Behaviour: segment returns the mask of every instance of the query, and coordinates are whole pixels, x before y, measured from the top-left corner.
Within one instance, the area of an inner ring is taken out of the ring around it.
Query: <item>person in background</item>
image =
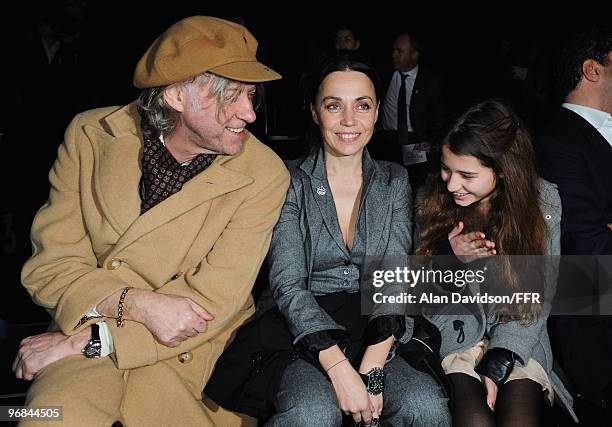
[[[336,52],[346,51],[344,50],[353,51],[360,49],[360,40],[359,36],[355,30],[347,26],[340,26],[335,32],[335,41],[334,46]]]
[[[558,114],[538,141],[539,161],[543,176],[558,185],[563,210],[562,255],[612,255],[612,126],[612,32],[610,28],[594,28],[569,35],[561,44],[557,54],[556,80],[564,101]],[[612,417],[608,409],[612,403],[612,318],[608,316],[552,316],[550,327],[552,344],[558,359],[573,385],[580,416],[599,424],[604,417],[612,423]],[[587,294],[601,292],[593,286],[593,274],[574,276],[575,269],[570,269],[559,278],[568,282],[567,287],[580,288]],[[594,270],[605,271],[607,265],[602,265]],[[586,257],[581,257],[583,267]],[[601,309],[595,304],[593,310]]]
[[[441,77],[420,65],[425,51],[423,43],[413,33],[401,33],[394,41],[392,55],[393,71],[386,78],[381,106],[382,117],[381,122],[383,130],[377,149],[383,153],[382,158],[404,164],[408,169],[414,192],[424,183],[430,164],[427,154],[436,135],[444,120],[445,108]]]

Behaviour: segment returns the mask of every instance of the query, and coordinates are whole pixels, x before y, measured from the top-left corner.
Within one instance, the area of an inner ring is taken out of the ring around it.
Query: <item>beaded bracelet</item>
[[[126,296],[129,290],[133,288],[130,287],[125,287],[122,292],[119,299],[118,306],[118,313],[116,321],[117,323],[117,327],[124,327],[123,312],[125,301]]]

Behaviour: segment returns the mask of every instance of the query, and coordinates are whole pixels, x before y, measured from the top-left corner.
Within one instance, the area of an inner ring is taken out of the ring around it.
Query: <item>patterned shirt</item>
[[[200,154],[189,162],[179,163],[166,148],[161,138],[156,140],[145,139],[141,163],[142,169],[142,175],[140,183],[141,209],[142,214],[182,189],[183,185],[208,167],[216,159],[216,154]]]

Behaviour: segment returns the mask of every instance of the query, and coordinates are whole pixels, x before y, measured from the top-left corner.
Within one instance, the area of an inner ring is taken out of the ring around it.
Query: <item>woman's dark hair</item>
[[[314,103],[322,82],[330,74],[339,71],[355,71],[363,73],[371,80],[375,88],[376,100],[380,100],[380,80],[376,71],[368,59],[358,52],[352,51],[344,51],[332,56],[323,62],[316,72],[310,89],[308,95],[308,104]]]

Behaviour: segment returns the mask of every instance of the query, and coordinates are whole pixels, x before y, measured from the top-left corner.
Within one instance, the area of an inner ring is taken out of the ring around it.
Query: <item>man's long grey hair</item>
[[[179,122],[180,114],[166,102],[164,95],[165,91],[169,86],[160,86],[143,90],[137,100],[137,106],[141,121],[141,129],[145,139],[154,140],[158,139],[161,135],[165,136],[173,132]],[[199,98],[196,93],[200,86],[212,82],[207,96],[216,98],[217,104],[216,118],[218,119],[224,108],[236,101],[243,90],[235,91],[229,96],[228,92],[229,86],[233,81],[211,73],[206,72],[184,82],[176,83],[178,85],[183,85],[190,95],[192,112],[200,109]]]

